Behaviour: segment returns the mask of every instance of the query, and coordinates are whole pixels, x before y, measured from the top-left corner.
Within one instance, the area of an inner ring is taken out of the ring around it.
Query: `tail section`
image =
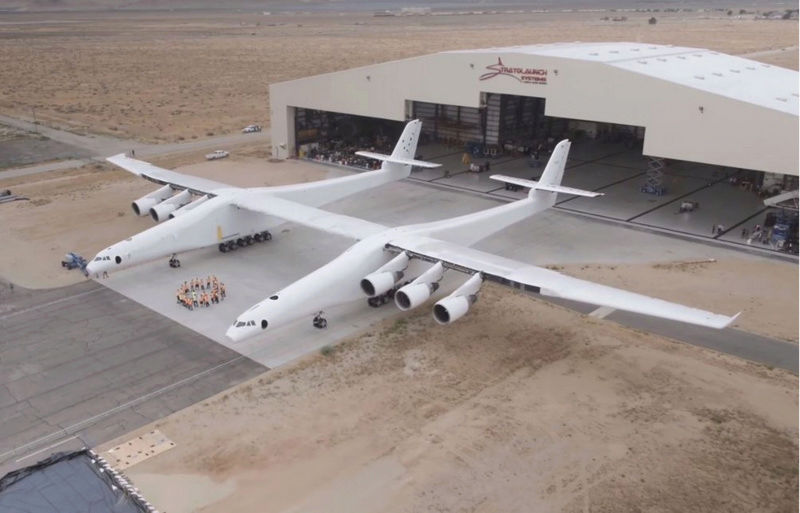
[[[554,205],[558,193],[589,197],[596,197],[604,194],[560,185],[566,165],[570,144],[569,140],[563,140],[556,147],[539,181],[535,181],[502,175],[491,175],[491,179],[524,187],[530,188],[528,196],[550,206]]]
[[[412,166],[431,168],[439,167],[441,164],[420,161],[414,159],[416,152],[421,130],[422,122],[418,120],[413,120],[406,125],[391,155],[386,155],[365,151],[356,151],[357,155],[382,161],[382,170],[386,171],[401,178],[409,175]]]

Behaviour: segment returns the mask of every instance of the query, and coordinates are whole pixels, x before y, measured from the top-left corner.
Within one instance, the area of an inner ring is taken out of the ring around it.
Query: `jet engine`
[[[404,275],[404,270],[408,267],[409,258],[406,252],[402,252],[393,259],[378,269],[361,280],[360,284],[362,289],[367,296],[372,297],[378,296],[386,293],[400,281]]]
[[[144,216],[148,215],[150,209],[159,203],[171,196],[173,192],[169,185],[166,185],[161,188],[134,201],[131,205],[133,212],[138,216]]]
[[[462,317],[466,314],[470,307],[477,299],[477,295],[483,280],[480,273],[477,273],[468,280],[451,294],[434,305],[433,312],[434,319],[440,324],[444,325],[449,324]]]
[[[184,190],[150,208],[150,215],[156,222],[160,222],[168,218],[169,213],[187,204],[191,201],[191,194],[188,190]]]
[[[171,219],[192,210],[209,199],[208,195],[204,195],[199,198],[186,205],[175,210],[169,213],[168,218]]]
[[[409,284],[399,289],[395,294],[395,303],[400,310],[406,311],[415,308],[428,300],[432,293],[439,288],[439,282],[443,276],[444,270],[442,262],[438,262]]]

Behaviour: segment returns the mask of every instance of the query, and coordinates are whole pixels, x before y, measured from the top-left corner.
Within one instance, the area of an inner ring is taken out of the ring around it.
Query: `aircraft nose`
[[[234,342],[238,342],[255,335],[266,329],[268,323],[265,321],[260,321],[261,325],[253,321],[238,320],[234,324],[230,326],[226,332],[226,337]]]

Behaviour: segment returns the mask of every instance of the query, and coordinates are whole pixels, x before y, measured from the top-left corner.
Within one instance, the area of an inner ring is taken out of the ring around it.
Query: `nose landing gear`
[[[312,323],[315,328],[320,329],[325,329],[327,326],[327,321],[323,316],[324,311],[319,311],[313,319]]]
[[[169,260],[169,266],[172,268],[180,268],[181,265],[180,261],[176,256],[176,254],[172,254],[172,255]]]

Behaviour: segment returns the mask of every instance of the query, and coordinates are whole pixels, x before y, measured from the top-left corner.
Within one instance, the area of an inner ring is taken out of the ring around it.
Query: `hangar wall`
[[[646,127],[643,153],[647,155],[785,174],[798,175],[797,72],[771,67],[751,61],[704,50],[628,43],[589,43],[447,52],[379,64],[270,85],[273,153],[281,159],[294,154],[292,106],[402,121],[406,119],[406,100],[480,108],[481,92],[546,98],[545,111],[546,116]],[[709,72],[665,80],[665,60],[683,54],[707,58]],[[785,81],[787,91],[793,91],[785,105],[774,106],[776,96],[785,93],[768,90],[759,95],[741,95],[742,85],[769,88]],[[742,64],[755,71],[738,76],[711,71]],[[598,55],[600,51],[619,55],[618,59],[573,57],[577,48],[584,54]],[[646,46],[642,54],[630,55]],[[730,93],[732,83],[739,93]]]

